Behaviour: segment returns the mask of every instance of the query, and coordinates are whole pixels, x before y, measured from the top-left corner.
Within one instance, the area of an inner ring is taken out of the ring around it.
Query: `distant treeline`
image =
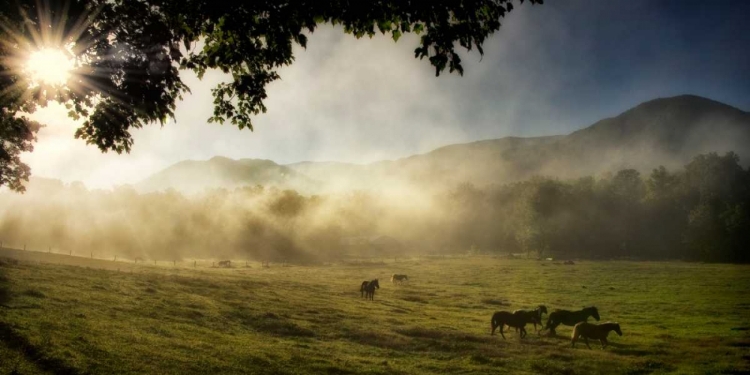
[[[474,243],[481,249],[511,249],[543,257],[584,258],[677,259],[717,262],[750,262],[750,171],[742,168],[737,155],[732,152],[722,156],[713,153],[697,156],[680,171],[671,172],[660,166],[645,177],[635,170],[627,169],[598,178],[586,177],[571,181],[537,178],[522,182],[479,190],[469,184],[460,186],[448,195],[446,202],[455,214],[449,227],[452,232],[451,240],[457,243]]]
[[[343,194],[304,196],[292,190],[257,187],[211,190],[189,198],[175,191],[141,194],[129,187],[89,191],[80,184],[65,185],[56,180],[34,181],[26,194],[0,193],[0,241],[17,247],[24,243],[31,249],[46,250],[51,246],[55,252],[128,257],[170,261],[191,258],[238,258],[277,261],[304,262],[340,259],[347,256],[400,256],[412,253],[524,253],[532,257],[609,259],[614,258],[647,259],[678,259],[725,262],[750,262],[750,171],[741,168],[737,155],[731,153],[721,156],[714,154],[699,155],[682,170],[670,172],[661,166],[645,177],[632,168],[603,176],[564,181],[540,177],[516,183],[478,188],[468,182],[433,195],[416,189],[392,196],[360,191]]]

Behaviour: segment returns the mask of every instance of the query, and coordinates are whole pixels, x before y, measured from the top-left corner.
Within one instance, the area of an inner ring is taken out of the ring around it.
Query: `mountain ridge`
[[[750,113],[717,101],[694,95],[682,95],[655,99],[641,103],[615,116],[606,118],[565,135],[551,135],[532,137],[511,136],[442,146],[428,152],[391,160],[383,160],[362,164],[334,161],[317,162],[307,161],[279,165],[268,159],[231,159],[219,156],[203,161],[181,161],[136,184],[139,190],[150,191],[183,186],[192,178],[188,175],[212,176],[216,180],[196,185],[200,188],[217,187],[233,187],[257,184],[310,191],[360,189],[385,189],[413,185],[424,187],[469,182],[478,184],[508,183],[540,175],[562,178],[573,178],[631,167],[646,172],[659,165],[677,169],[699,153],[735,151],[742,157],[743,164],[747,166],[750,153]]]

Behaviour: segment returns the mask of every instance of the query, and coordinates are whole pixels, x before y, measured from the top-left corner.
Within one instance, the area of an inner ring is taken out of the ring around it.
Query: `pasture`
[[[429,258],[381,262],[261,268],[259,263],[225,268],[138,264],[33,253],[18,261],[6,257],[19,255],[2,250],[0,260],[0,374],[63,373],[183,374],[188,373],[325,374],[506,373],[562,374],[745,373],[750,369],[750,266],[665,262],[577,262],[573,265],[489,257]],[[570,348],[571,327],[559,326],[557,337],[541,337],[528,325],[528,336],[521,340],[515,332],[490,337],[490,318],[495,311],[531,308],[544,303],[549,309],[597,306],[603,321],[618,321],[624,336],[609,335],[609,347],[603,350],[595,340],[590,351],[583,345]],[[381,281],[373,302],[360,298],[360,282],[379,277]],[[395,286],[389,281],[392,273],[407,274],[410,282]]]

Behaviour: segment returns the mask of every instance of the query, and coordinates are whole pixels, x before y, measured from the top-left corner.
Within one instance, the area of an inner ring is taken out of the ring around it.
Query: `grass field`
[[[579,262],[574,265],[483,257],[439,259],[428,258],[382,263],[342,264],[312,267],[285,267],[216,269],[205,267],[156,266],[0,250],[0,266],[0,373],[133,373],[183,374],[188,373],[329,373],[542,373],[546,374],[749,373],[750,362],[750,312],[750,266],[654,262]],[[530,326],[528,338],[520,339],[512,332],[506,340],[489,334],[489,320],[494,311],[533,307],[538,304],[569,309],[597,305],[603,320],[620,322],[624,336],[611,335],[609,348],[602,350],[597,343],[570,348],[570,327],[560,326],[557,337],[539,337]],[[374,278],[382,280],[374,302],[361,300],[358,287],[362,280]],[[409,274],[410,284],[397,287],[386,281],[391,273]],[[25,258],[17,262],[6,257]]]

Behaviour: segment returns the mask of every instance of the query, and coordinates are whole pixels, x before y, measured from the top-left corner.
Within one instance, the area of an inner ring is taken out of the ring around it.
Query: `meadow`
[[[675,262],[581,261],[575,264],[485,256],[461,257],[427,257],[338,263],[316,266],[260,267],[260,263],[235,262],[233,269],[211,268],[211,263],[137,264],[4,249],[0,251],[0,374],[54,373],[59,374],[184,374],[188,373],[255,374],[324,373],[328,374],[507,373],[552,374],[749,373],[750,365],[750,266]],[[610,346],[602,350],[597,342],[570,348],[571,327],[560,326],[556,337],[541,336],[528,326],[529,335],[521,340],[515,332],[490,336],[490,318],[494,311],[531,308],[543,303],[549,308],[579,309],[591,305],[597,306],[603,321],[618,321],[624,336],[610,335]],[[373,302],[360,298],[359,283],[376,278],[382,282]],[[393,285],[387,280],[392,273],[409,274],[409,284]]]

